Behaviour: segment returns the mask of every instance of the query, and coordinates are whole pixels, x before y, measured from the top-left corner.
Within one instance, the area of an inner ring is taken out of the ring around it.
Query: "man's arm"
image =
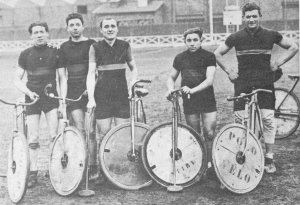
[[[229,68],[226,66],[225,65],[225,61],[223,57],[231,48],[224,43],[223,43],[215,50],[214,55],[215,53],[217,63],[221,68],[223,70],[226,72],[230,80],[233,81],[238,78],[238,74],[231,68]]]
[[[36,97],[40,97],[34,92],[33,92],[27,88],[26,84],[22,81],[23,77],[24,77],[25,71],[24,69],[18,66],[17,67],[14,78],[14,83],[18,90],[19,90],[30,97],[30,99],[34,100]]]
[[[136,64],[134,58],[132,58],[132,60],[127,62],[128,65],[130,70],[131,70],[131,80],[130,87],[128,88],[131,88],[131,87],[137,80],[138,73]],[[130,89],[128,89],[130,90],[132,89]]]
[[[58,73],[59,83],[60,91],[59,93],[60,97],[65,98],[66,98],[67,94],[67,81],[66,68],[59,68],[57,69]]]
[[[289,61],[289,60],[295,56],[298,51],[298,45],[290,39],[285,37],[283,37],[281,41],[277,44],[281,47],[285,49],[287,49],[287,51],[283,53],[277,58],[276,58],[274,62],[271,63],[271,70],[274,71],[278,69],[278,67],[282,66],[284,64]]]
[[[208,66],[207,68],[206,75],[206,79],[201,83],[197,86],[193,88],[189,89],[186,89],[186,93],[184,88],[183,91],[187,94],[193,94],[204,90],[213,85],[214,78],[215,74],[216,67],[214,66]]]
[[[180,72],[174,68],[172,68],[171,72],[167,80],[167,86],[168,90],[166,96],[167,97],[169,96],[174,89],[175,87],[175,82]]]
[[[89,101],[88,100],[87,108],[93,108],[97,105],[96,104],[94,96],[95,87],[96,81],[95,82],[96,70],[96,64],[95,51],[93,46],[90,47],[89,56],[89,68],[87,76],[87,80],[86,85],[88,93],[88,97]]]

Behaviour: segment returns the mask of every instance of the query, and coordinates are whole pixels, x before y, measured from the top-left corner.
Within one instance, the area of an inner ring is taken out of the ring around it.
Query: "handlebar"
[[[245,94],[246,93],[242,93],[238,96],[232,97],[227,97],[227,101],[232,101],[242,99],[244,99],[253,95],[257,94],[259,92],[263,92],[272,93],[272,91],[271,90],[261,89],[255,89],[257,90],[253,90],[251,93]]]
[[[53,93],[49,93],[49,90],[54,86],[51,84],[47,84],[44,89],[44,91],[45,95],[51,98],[52,98],[65,101],[76,102],[80,100],[81,100],[81,98],[85,95],[87,95],[87,90],[86,90],[76,99],[65,98],[57,96],[56,97]]]
[[[29,103],[23,102],[17,102],[13,103],[15,102],[10,102],[0,99],[0,103],[1,102],[8,105],[21,106],[29,106],[35,104],[39,99],[39,97],[36,97],[33,101]]]
[[[180,89],[173,90],[171,93],[171,96],[178,95],[182,95],[182,88],[178,88]],[[188,93],[187,98],[190,99],[190,94],[189,95]],[[170,100],[169,97],[168,99]]]

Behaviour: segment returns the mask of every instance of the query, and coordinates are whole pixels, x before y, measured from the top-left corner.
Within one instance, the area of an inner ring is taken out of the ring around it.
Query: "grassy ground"
[[[298,131],[289,139],[276,142],[276,146],[275,150],[278,169],[277,173],[273,175],[265,175],[257,188],[252,192],[242,195],[235,195],[225,190],[221,190],[214,184],[207,181],[203,181],[187,189],[182,193],[177,195],[167,193],[165,189],[155,184],[149,188],[143,190],[131,192],[118,189],[109,184],[99,187],[92,185],[92,188],[96,191],[96,195],[92,198],[87,199],[76,196],[68,197],[59,197],[54,191],[49,181],[42,176],[39,184],[35,189],[28,190],[24,199],[24,204],[76,204],[80,203],[97,204],[213,204],[296,204],[300,203],[300,138],[296,138],[299,134],[299,128]],[[171,103],[165,99],[166,88],[165,83],[175,55],[186,48],[159,48],[134,50],[134,54],[138,65],[140,78],[152,79],[152,83],[147,87],[149,90],[149,95],[145,97],[144,102],[148,120],[150,126],[158,125],[159,123],[171,120]],[[226,101],[226,97],[233,94],[233,86],[230,82],[225,74],[221,69],[217,69],[214,85],[218,111],[217,124],[217,132],[225,125],[233,122],[232,111],[232,103]],[[13,101],[21,96],[19,92],[13,86],[12,82],[14,67],[17,61],[18,54],[0,54],[1,73],[0,84],[0,98]],[[0,104],[0,137],[1,141],[0,158],[0,173],[4,175],[6,171],[7,155],[7,147],[11,136],[12,122],[12,108],[4,105]],[[44,171],[47,167],[47,131],[44,121],[41,124],[41,150],[42,154],[39,157],[39,169]],[[299,58],[298,56],[283,66],[284,74],[291,73],[299,73]],[[10,203],[5,188],[5,178],[0,179],[0,204]],[[231,51],[226,57],[227,65],[237,68],[237,64],[234,51]],[[290,87],[292,82],[284,75],[275,86]],[[282,50],[276,47],[273,49],[273,58],[277,57],[281,54]],[[212,51],[217,47],[212,46],[205,48]],[[296,88],[297,95],[300,96],[299,84]]]

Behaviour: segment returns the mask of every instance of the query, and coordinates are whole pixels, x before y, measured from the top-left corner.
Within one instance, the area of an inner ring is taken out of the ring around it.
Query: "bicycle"
[[[67,118],[66,107],[63,108],[61,123],[62,125],[60,131],[52,143],[50,151],[49,164],[49,174],[51,183],[56,193],[62,196],[67,196],[75,192],[80,184],[83,178],[84,173],[88,169],[87,164],[87,160],[88,156],[85,139],[83,135],[76,127],[70,126]],[[60,99],[64,104],[69,101],[75,102],[80,100],[87,93],[85,92],[80,96],[76,99],[72,99],[64,98],[56,96],[52,93],[49,93],[53,85],[49,84],[44,89],[45,94],[51,98]]]
[[[14,106],[14,116],[13,135],[9,146],[8,155],[7,183],[8,193],[10,198],[13,203],[17,203],[21,201],[26,193],[28,180],[29,178],[30,167],[29,150],[27,142],[27,125],[25,111],[25,107],[32,105],[37,102],[39,98],[35,98],[35,100],[29,103],[19,102],[14,103],[12,102],[8,102],[4,100],[0,99],[0,103],[1,102],[5,104]],[[21,125],[22,129],[19,129],[19,125],[18,120],[20,120],[22,124]],[[20,106],[21,108],[20,112],[17,111]]]
[[[290,90],[289,90],[285,88],[275,88],[276,103],[275,108],[275,116],[277,127],[276,138],[274,139],[282,139],[286,138],[290,136],[296,131],[299,126],[300,122],[300,103],[299,99],[295,94],[293,91],[297,84],[299,80],[299,75],[287,75],[290,79],[296,81],[293,85]]]
[[[150,131],[145,138],[143,145],[142,155],[144,167],[153,180],[159,184],[167,188],[168,191],[173,192],[179,192],[199,181],[207,167],[207,155],[204,138],[189,126],[179,123],[178,116],[180,112],[179,99],[182,95],[182,89],[171,91],[171,96],[167,99],[172,102],[172,122],[163,123],[157,126]]]
[[[119,125],[110,130],[104,137],[101,143],[99,152],[100,160],[100,164],[105,176],[115,185],[123,189],[130,190],[137,190],[151,185],[152,181],[144,170],[141,160],[141,147],[144,138],[149,129],[149,126],[137,120],[145,120],[145,117],[137,116],[136,108],[143,110],[141,97],[149,93],[144,91],[146,90],[136,89],[136,87],[142,87],[137,84],[144,83],[149,83],[152,81],[146,80],[138,80],[131,86],[130,106],[131,104],[130,113],[130,122]]]
[[[213,141],[212,152],[213,166],[214,164],[215,171],[222,185],[232,192],[239,194],[243,194],[251,191],[258,185],[262,178],[264,171],[264,153],[260,142],[260,138],[263,137],[262,128],[262,122],[260,110],[257,100],[257,92],[267,92],[271,93],[273,91],[262,89],[257,89],[248,94],[242,94],[236,97],[228,97],[227,101],[241,100],[245,100],[245,112],[242,118],[242,124],[233,123],[223,127]]]

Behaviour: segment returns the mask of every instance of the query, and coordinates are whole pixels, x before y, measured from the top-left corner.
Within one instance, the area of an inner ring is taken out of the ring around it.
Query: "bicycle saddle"
[[[292,80],[300,79],[299,78],[299,74],[289,74],[288,77]]]
[[[135,90],[135,95],[136,93],[137,97],[143,97],[147,95],[149,94],[147,93],[149,93],[147,89],[143,88],[138,88]]]

